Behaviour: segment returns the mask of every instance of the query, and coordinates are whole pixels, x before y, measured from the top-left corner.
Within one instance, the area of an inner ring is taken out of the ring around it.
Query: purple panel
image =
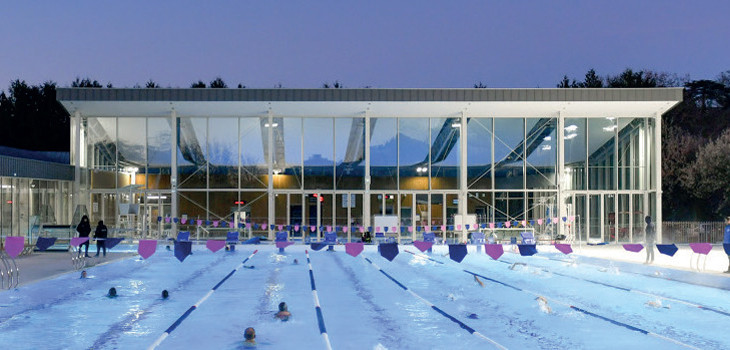
[[[503,247],[501,244],[485,244],[485,251],[489,256],[495,260],[497,260],[504,254]]]
[[[419,241],[415,241],[414,240],[413,245],[422,252],[424,252],[433,246],[433,242]]]
[[[310,246],[312,250],[318,251],[328,245],[324,243],[319,242],[321,243],[311,243]]]
[[[641,244],[624,244],[623,246],[626,251],[635,252],[639,252],[643,249],[643,245]]]
[[[346,243],[345,245],[346,253],[354,257],[358,256],[363,250],[364,243]]]
[[[89,239],[89,237],[73,237],[71,240],[70,245],[74,247],[78,247],[79,245],[84,243],[88,241]]]
[[[108,249],[111,249],[117,245],[126,238],[122,237],[116,237],[114,238],[107,238],[105,243],[105,247]]]
[[[5,250],[11,258],[15,258],[23,251],[24,247],[25,241],[24,237],[14,236],[8,236],[5,240]]]
[[[294,244],[294,242],[288,241],[278,241],[275,243],[277,248],[285,248],[289,246]]]
[[[569,254],[573,252],[571,247],[570,244],[557,244],[556,242],[555,247],[556,249],[564,254]]]
[[[518,244],[518,248],[521,256],[531,256],[537,253],[536,246],[535,244]]]
[[[206,245],[207,248],[213,252],[216,252],[224,247],[226,242],[223,240],[207,240]]]
[[[139,243],[138,248],[138,252],[143,259],[147,259],[148,258],[155,253],[157,244],[157,240],[140,240]]]
[[[712,247],[713,246],[709,243],[691,243],[689,244],[694,253],[702,254],[706,255],[711,251]]]

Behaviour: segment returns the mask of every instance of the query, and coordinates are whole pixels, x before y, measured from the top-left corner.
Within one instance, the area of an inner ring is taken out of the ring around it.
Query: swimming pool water
[[[363,258],[368,258],[408,289],[478,332],[509,349],[560,349],[571,348],[612,349],[682,349],[688,346],[705,349],[730,348],[730,333],[726,330],[730,315],[697,308],[696,303],[721,312],[730,312],[730,291],[623,272],[609,264],[602,266],[575,263],[573,258],[543,253],[530,258],[507,253],[497,262],[472,247],[461,265],[443,256],[449,248],[437,245],[431,255],[420,254],[413,246],[400,246],[401,253],[391,262],[379,256],[375,246],[367,246],[360,257],[345,255],[343,246],[336,246],[336,252],[310,251],[311,263],[326,327],[333,349],[445,349],[494,348],[490,343],[473,335],[394,283]],[[212,253],[199,246],[182,264],[170,252],[160,251],[147,260],[133,258],[89,269],[90,279],[79,279],[75,273],[0,293],[0,349],[144,349],[154,342],[170,325],[256,249],[260,250],[246,265],[255,268],[238,270],[163,341],[158,349],[241,349],[244,328],[255,327],[259,349],[310,349],[325,348],[317,321],[303,246],[290,246],[282,256],[273,245],[239,246],[237,251]],[[289,322],[276,321],[273,316],[280,301],[286,301],[293,316]],[[542,312],[536,299],[537,294],[547,298],[553,313]],[[120,296],[114,299],[105,298],[108,288],[115,286]],[[482,276],[482,286],[464,269]],[[160,291],[170,290],[170,299],[161,300]],[[656,333],[659,337],[645,334],[635,329]],[[652,267],[645,267],[647,276],[653,273]],[[600,317],[575,310],[571,305]],[[646,305],[650,300],[661,307]]]

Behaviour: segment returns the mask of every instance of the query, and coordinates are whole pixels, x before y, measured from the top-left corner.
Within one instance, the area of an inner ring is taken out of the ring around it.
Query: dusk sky
[[[579,79],[592,67],[601,75],[616,74],[628,67],[688,75],[692,79],[715,79],[719,73],[730,69],[730,1],[636,1],[337,1],[232,1],[228,2],[162,1],[12,1],[4,4],[0,16],[0,30],[3,39],[0,54],[0,89],[7,90],[10,81],[19,78],[35,85],[50,79],[65,87],[76,77],[88,77],[119,87],[131,87],[151,79],[164,87],[188,87],[194,80],[209,82],[219,75],[233,88],[239,83],[254,88],[286,87],[311,88],[337,80],[351,88],[370,86],[377,88],[471,87],[480,81],[490,87],[554,87],[564,74]]]

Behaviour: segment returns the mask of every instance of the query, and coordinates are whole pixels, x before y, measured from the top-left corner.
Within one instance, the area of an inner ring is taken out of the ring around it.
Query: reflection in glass
[[[364,178],[365,118],[335,118],[335,151],[336,173],[336,189],[364,189]]]
[[[526,160],[526,168],[527,172],[526,183],[528,189],[552,189],[556,188],[557,149],[557,138],[556,136],[557,118],[526,118],[526,133],[525,151],[527,155]]]
[[[209,118],[208,124],[209,128],[208,151],[210,162],[209,170],[210,174],[210,188],[237,188],[238,186],[238,132],[238,118]]]
[[[178,151],[177,157],[178,167],[178,187],[183,188],[207,188],[207,118],[179,118]]]
[[[494,148],[495,188],[502,189],[520,189],[524,188],[524,156],[525,152],[524,133],[524,119],[520,118],[494,118]]]
[[[604,190],[615,189],[614,173],[613,168],[615,161],[615,136],[617,132],[617,118],[609,117],[607,118],[594,118],[588,119],[588,169],[589,189],[594,190]]]
[[[393,118],[372,118],[370,122],[372,130],[370,144],[370,161],[371,189],[396,189],[397,187],[397,119]]]
[[[274,188],[281,189],[300,189],[302,186],[302,118],[274,118],[276,126],[274,128],[275,135],[283,130],[283,134],[281,140],[275,137],[277,150],[275,152],[275,157],[273,169],[274,173]],[[281,151],[282,144],[283,142],[283,154]]]
[[[262,134],[267,131],[263,125],[268,118],[263,117],[259,118],[240,118],[241,176],[241,188],[266,188],[268,184],[267,174],[268,170],[267,159],[264,152],[265,143]]]
[[[492,118],[470,118],[468,125],[467,150],[468,170],[467,169],[468,187],[471,189],[492,189],[492,183],[491,175],[492,167]]]
[[[401,190],[428,190],[428,185],[429,138],[429,118],[401,118],[399,121],[399,177]]]
[[[564,157],[564,169],[566,178],[570,180],[563,184],[565,189],[586,190],[585,178],[586,174],[586,118],[566,118],[564,124]]]
[[[333,145],[333,118],[308,118],[304,120],[303,129],[304,138],[303,143],[304,189],[333,189],[334,152]]]
[[[431,118],[431,185],[432,189],[458,189],[460,141],[461,118],[456,117],[450,118]]]
[[[148,178],[147,189],[170,189],[170,184],[172,140],[170,122],[169,118],[147,118],[147,156]]]

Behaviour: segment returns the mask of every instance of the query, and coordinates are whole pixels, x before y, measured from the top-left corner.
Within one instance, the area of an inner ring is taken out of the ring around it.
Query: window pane
[[[111,189],[116,187],[116,170],[117,146],[116,137],[117,131],[116,118],[95,118],[91,117],[87,119],[86,134],[85,134],[87,149],[86,156],[91,175],[91,180],[90,187],[93,189]]]
[[[278,122],[274,130],[278,133],[283,131],[282,140],[284,144],[283,155],[281,152],[281,144],[275,147],[279,147],[275,153],[274,170],[274,188],[283,189],[301,189],[302,183],[302,118],[275,118]]]
[[[148,174],[148,180],[147,189],[170,189],[172,139],[171,141],[171,133],[170,120],[167,118],[147,118],[147,125],[148,129],[147,150]]]
[[[303,127],[304,129],[303,159],[304,169],[304,185],[305,189],[333,189],[333,183],[334,159],[333,150],[333,118],[305,118]]]
[[[365,136],[365,118],[335,118],[335,159],[336,165],[336,187],[339,189],[364,189],[364,158]]]
[[[596,118],[588,119],[588,167],[589,189],[596,190],[615,189],[614,172],[613,168],[615,156],[615,136],[617,127],[616,122],[616,118]]]
[[[372,130],[370,140],[371,189],[397,189],[397,119],[393,118],[372,118],[370,122]]]
[[[241,158],[241,188],[268,188],[268,179],[267,174],[268,170],[267,159],[264,150],[266,146],[262,135],[265,131],[265,125],[268,119],[264,117],[260,118],[240,118],[240,136]]]
[[[206,139],[207,131],[207,122],[206,118],[179,118],[178,151],[178,187],[183,188],[207,188],[207,143]]]
[[[492,118],[471,118],[468,123],[467,151],[468,169],[468,187],[475,189],[492,189],[491,175],[492,155]]]
[[[399,123],[399,171],[400,189],[405,190],[428,190],[428,185],[429,136],[429,118],[400,118]]]
[[[460,118],[457,117],[453,118],[431,118],[431,164],[432,189],[457,189],[459,176],[459,159],[460,145],[459,141],[460,133]]]
[[[232,118],[210,118],[208,122],[209,130],[208,151],[210,162],[209,168],[210,176],[210,188],[238,188],[238,152],[239,148],[238,143],[238,118]]]
[[[495,187],[499,189],[522,189],[524,186],[523,180],[524,152],[524,119],[520,118],[495,118],[494,125],[494,133],[495,137],[494,146],[495,172]]]
[[[528,189],[551,189],[556,188],[557,148],[556,132],[557,122],[557,118],[527,118],[526,123],[527,136],[526,149],[527,156],[526,161],[527,175],[526,180]]]
[[[585,184],[586,136],[586,118],[566,118],[564,124],[564,144],[565,176],[569,179],[564,184],[566,190],[574,189],[577,190],[586,190]]]

